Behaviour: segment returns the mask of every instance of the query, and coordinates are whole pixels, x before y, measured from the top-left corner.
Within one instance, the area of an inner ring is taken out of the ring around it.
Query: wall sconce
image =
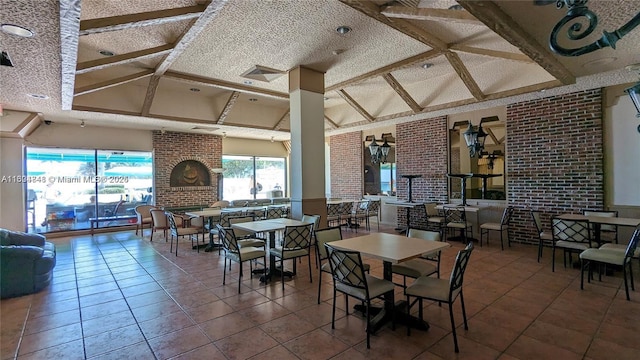
[[[365,138],[365,141],[372,141],[370,145],[368,146],[371,157],[371,161],[373,164],[380,163],[386,163],[389,152],[391,147],[388,142],[394,143],[395,139],[393,138],[392,133],[383,133],[380,140],[384,141],[382,145],[378,145],[378,144],[374,135],[370,135]]]
[[[640,81],[639,83],[632,87],[626,90],[625,90],[629,95],[636,109],[637,114],[636,117],[640,117]]]
[[[587,5],[588,0],[537,0],[538,4],[545,5],[550,4],[555,2],[558,9],[567,7],[567,13],[554,27],[550,35],[549,42],[550,48],[556,53],[563,56],[579,56],[600,49],[607,47],[615,48],[616,42],[630,32],[640,24],[640,12],[625,24],[618,29],[612,32],[604,31],[602,37],[590,44],[575,48],[565,48],[558,44],[557,38],[561,29],[570,22],[575,21],[567,30],[567,36],[570,41],[579,41],[591,35],[596,28],[598,22],[597,15],[588,9]],[[575,20],[579,18],[585,18],[584,23]],[[589,25],[585,29],[582,25],[586,25],[587,20]]]
[[[480,153],[484,150],[484,146],[487,135],[482,128],[482,121],[478,126],[477,131],[469,120],[467,130],[463,134],[466,144],[469,149],[470,157],[480,156]]]

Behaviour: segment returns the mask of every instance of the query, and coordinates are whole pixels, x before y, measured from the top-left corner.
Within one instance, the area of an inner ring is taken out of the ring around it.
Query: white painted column
[[[292,217],[298,219],[304,214],[316,214],[321,215],[321,227],[326,226],[325,170],[324,115],[324,74],[308,68],[298,66],[289,72],[290,116],[291,138],[291,154],[290,158],[291,180],[291,203]]]

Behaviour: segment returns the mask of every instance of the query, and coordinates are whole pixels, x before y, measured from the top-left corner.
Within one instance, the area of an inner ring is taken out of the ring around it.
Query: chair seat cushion
[[[416,259],[412,259],[407,261],[397,264],[392,265],[392,272],[400,275],[407,276],[414,278],[418,278],[422,276],[430,275],[437,272],[437,268],[434,264],[424,260]]]
[[[142,223],[144,224],[148,224],[152,223],[152,218],[150,217],[146,217],[142,218]]]
[[[624,252],[622,252],[610,249],[588,249],[580,253],[580,259],[583,260],[593,261],[606,263],[616,265],[623,265],[625,260]]]
[[[309,253],[308,249],[291,250],[287,250],[283,251],[283,248],[277,247],[269,250],[270,254],[283,259],[289,259],[297,257],[306,256],[309,254]]]
[[[367,274],[365,274],[369,291],[369,294],[372,299],[390,291],[394,291],[395,285],[390,281],[382,279],[377,278]],[[365,289],[352,287],[338,282],[336,285],[336,289],[351,296],[355,297],[362,300],[366,300],[366,293]]]
[[[499,223],[482,223],[480,227],[481,229],[494,230],[498,231],[502,230],[503,226]],[[504,228],[506,229],[507,226],[505,224]]]
[[[600,247],[600,249],[603,249],[617,251],[624,253],[626,252],[627,245],[621,244],[605,244]],[[636,258],[640,258],[640,248],[636,248],[633,257]]]
[[[437,223],[443,223],[445,222],[445,218],[444,217],[432,216],[433,217],[428,217],[427,220],[428,222]]]
[[[449,279],[441,279],[424,276],[418,278],[410,285],[405,290],[406,295],[420,297],[440,301],[449,302],[449,294],[450,288]],[[461,288],[459,288],[452,293],[451,299],[455,299]]]
[[[450,222],[445,226],[452,228],[457,228],[464,229],[468,227],[470,227],[473,225],[469,222],[464,223],[456,222]]]
[[[198,234],[201,232],[197,229],[193,228],[176,228],[178,236],[184,236],[189,235]]]
[[[238,246],[242,248],[247,247],[264,247],[265,245],[265,241],[261,239],[254,238],[251,238],[247,239],[237,240],[237,242]]]
[[[549,241],[553,240],[553,235],[550,233],[544,232],[544,231],[540,233],[540,238],[543,240],[549,240]]]
[[[240,248],[240,253],[230,252],[226,252],[226,257],[236,262],[240,262],[239,254],[243,261],[251,260],[266,256],[265,250],[255,247],[246,247],[244,248]]]
[[[568,249],[581,250],[585,250],[589,248],[589,244],[587,243],[560,240],[555,242],[555,246],[558,247]]]

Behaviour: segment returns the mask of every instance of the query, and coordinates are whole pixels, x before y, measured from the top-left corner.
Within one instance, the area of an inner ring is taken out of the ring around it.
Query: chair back
[[[222,211],[220,217],[220,224],[224,227],[230,227],[231,225],[229,221],[230,216],[231,217],[235,217],[244,215],[244,211],[242,210],[239,210],[235,211]]]
[[[507,206],[504,210],[502,216],[500,224],[503,226],[507,226],[509,223],[512,216],[514,212],[515,208],[511,206]]]
[[[534,223],[536,227],[538,235],[542,234],[543,232],[543,228],[542,221],[540,216],[540,212],[538,211],[531,210],[530,212],[534,221]]]
[[[235,234],[234,229],[229,227],[224,227],[219,224],[215,224],[218,231],[218,235],[222,242],[223,248],[227,253],[235,254],[239,254],[239,248]]]
[[[367,298],[368,296],[368,291],[364,268],[360,253],[356,251],[345,251],[334,248],[329,244],[325,244],[333,278],[336,283],[340,283],[350,287],[358,288],[367,290]]]
[[[320,219],[320,215],[316,215],[304,214],[301,219],[302,222],[306,222],[314,224],[313,225],[312,232],[316,230],[319,226]]]
[[[589,223],[587,220],[565,220],[557,218],[552,218],[552,229],[554,242],[559,240],[587,244],[590,248],[591,239],[591,235]]]
[[[150,212],[152,220],[152,226],[155,228],[160,229],[164,229],[168,228],[168,220],[164,210],[157,209],[151,209]]]
[[[583,210],[583,215],[589,216],[608,217],[618,217],[618,211],[614,211],[592,210]],[[617,231],[617,229],[616,225],[605,224],[601,224],[600,229],[602,231],[606,231],[613,232]],[[589,224],[591,225],[591,230],[593,230],[593,224]]]
[[[322,229],[316,230],[314,234],[316,241],[316,249],[318,256],[320,260],[324,260],[328,258],[326,247],[323,245],[333,241],[342,240],[341,228],[342,227],[338,226]]]
[[[340,215],[341,209],[341,203],[333,204],[329,203],[331,204],[327,204],[327,216],[330,218],[336,218]]]
[[[413,228],[410,228],[407,233],[407,237],[423,239],[423,240],[436,241],[441,241],[441,236],[439,232],[430,231]]]
[[[352,212],[354,206],[354,202],[346,201],[348,202],[342,202],[340,205],[340,215],[345,215],[350,216]]]
[[[352,207],[352,214],[368,215],[369,204],[369,200],[361,200],[356,202],[355,202],[353,206]]]
[[[465,271],[468,264],[471,253],[474,247],[473,242],[469,242],[465,248],[465,249],[459,251],[456,257],[454,268],[451,274],[450,279],[450,300],[453,300],[458,293],[462,286]]]
[[[219,200],[221,201],[216,201],[209,207],[214,208],[224,208],[229,207],[229,201],[223,200]]]
[[[466,224],[466,212],[464,206],[445,206],[444,209],[445,215],[445,219],[446,223],[459,223]]]
[[[631,259],[635,254],[636,249],[640,240],[640,225],[638,225],[635,230],[629,242],[629,243],[625,252],[625,263],[631,260]]]
[[[381,206],[381,200],[369,200],[368,212],[369,216],[379,216],[379,214]]]
[[[268,206],[266,210],[266,219],[272,219],[283,218],[285,215],[285,207],[281,206]]]
[[[151,215],[150,211],[156,207],[152,205],[139,205],[134,208],[134,210],[138,218],[138,221],[142,221],[142,219],[148,219],[152,216]]]
[[[229,228],[230,227],[231,228],[233,224],[256,221],[255,220],[254,214],[250,214],[248,215],[228,217]],[[238,229],[233,229],[235,237],[238,238],[242,238],[250,236],[254,234],[254,233],[249,231]]]
[[[177,237],[179,236],[178,231],[178,226],[176,221],[175,216],[172,212],[166,211],[165,214],[169,224],[169,228],[171,232],[171,235]]]
[[[283,242],[283,250],[289,251],[294,250],[299,250],[308,249],[311,243],[311,236],[313,227],[313,223],[308,225],[292,226],[285,227]]]
[[[436,207],[438,203],[434,202],[429,202],[424,204],[426,215],[427,213],[427,217],[439,216],[439,213]]]

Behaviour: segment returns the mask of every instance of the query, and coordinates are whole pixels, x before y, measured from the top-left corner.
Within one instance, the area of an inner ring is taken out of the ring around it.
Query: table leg
[[[221,248],[223,244],[215,244],[213,240],[214,234],[211,232],[214,227],[213,220],[213,216],[209,216],[211,217],[208,217],[209,231],[209,244],[205,247],[204,251],[206,252],[210,252],[214,250],[214,249]]]

